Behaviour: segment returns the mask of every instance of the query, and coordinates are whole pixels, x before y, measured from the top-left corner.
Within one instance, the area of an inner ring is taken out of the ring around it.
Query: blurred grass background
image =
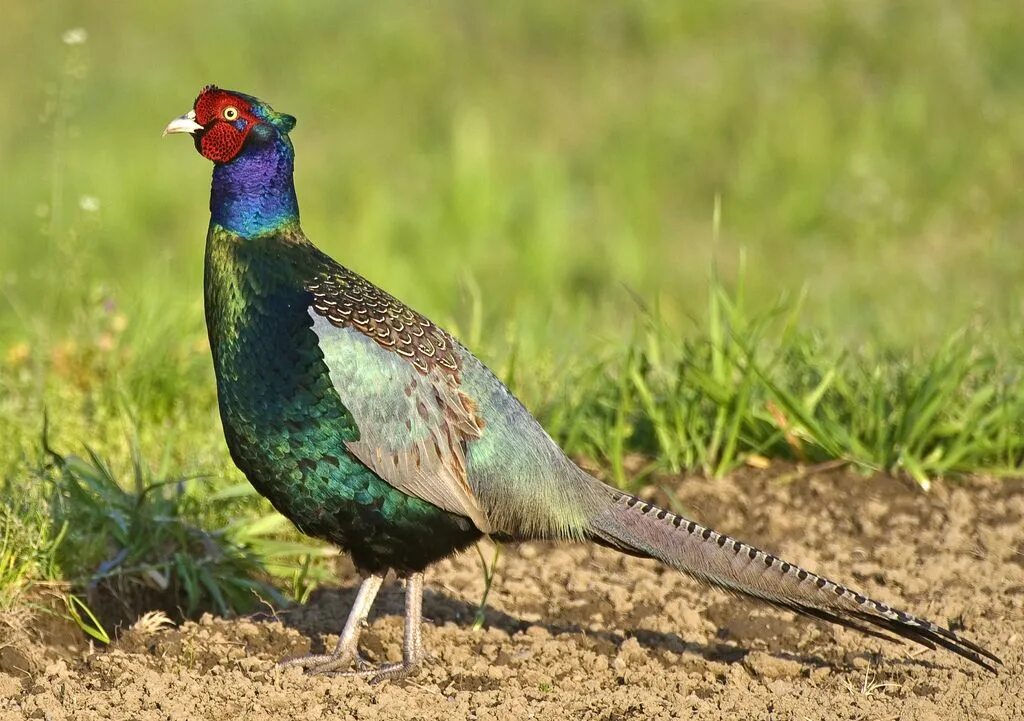
[[[624,286],[649,299],[663,293],[678,314],[699,311],[709,266],[713,198],[723,198],[721,264],[731,266],[741,245],[748,250],[751,295],[766,300],[807,285],[811,320],[845,334],[869,332],[903,344],[929,338],[984,311],[986,321],[1010,323],[1020,318],[1021,298],[1012,290],[1022,273],[1024,122],[1024,11],[1012,3],[891,2],[557,3],[319,3],[238,5],[186,1],[125,7],[99,2],[16,3],[5,11],[0,138],[6,176],[0,256],[5,289],[34,321],[43,311],[54,333],[73,321],[85,290],[99,285],[123,304],[157,315],[178,311],[196,326],[209,166],[180,144],[159,139],[166,120],[184,111],[207,81],[253,93],[298,116],[298,184],[307,232],[328,250],[437,317],[459,317],[468,277],[481,288],[486,320],[548,330],[545,343],[582,326],[588,338],[619,326],[630,305]],[[5,339],[25,330],[8,305],[2,316]],[[89,32],[83,46],[64,46],[60,36],[74,26]],[[82,197],[98,200],[98,211],[83,210]]]
[[[49,413],[53,445],[76,452],[86,442],[127,472],[143,456],[171,476],[204,474],[206,493],[238,482],[221,439],[202,315],[201,271],[210,168],[184,140],[159,138],[165,122],[186,111],[206,82],[251,93],[296,116],[297,184],[305,231],[327,252],[451,328],[498,368],[572,452],[597,457],[624,483],[631,452],[667,459],[658,468],[726,471],[746,456],[787,455],[798,460],[844,457],[923,478],[947,470],[1018,469],[1023,408],[1020,375],[1024,216],[1024,5],[988,0],[781,2],[470,2],[138,3],[57,0],[8,4],[0,32],[0,151],[5,179],[0,207],[0,455],[9,518],[36,518],[36,526],[9,532],[46,556],[55,480],[40,439],[44,408]],[[244,498],[200,520],[221,524],[258,502]],[[766,360],[756,343],[774,343]]]

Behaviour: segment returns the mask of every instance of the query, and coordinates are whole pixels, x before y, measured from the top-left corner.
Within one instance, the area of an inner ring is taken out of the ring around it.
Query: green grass
[[[906,473],[927,488],[930,478],[953,473],[985,472],[998,475],[1019,474],[1024,454],[1024,384],[1018,355],[996,348],[981,333],[960,332],[930,353],[895,353],[866,346],[851,352],[799,327],[799,306],[783,304],[757,315],[745,307],[741,288],[735,296],[712,284],[706,333],[680,341],[653,313],[626,348],[596,361],[580,376],[565,384],[571,390],[543,409],[548,426],[570,451],[602,462],[621,486],[639,481],[625,472],[626,455],[636,452],[651,459],[648,471],[700,470],[710,475],[724,475],[745,462],[769,458],[785,458],[804,463],[844,460],[868,472]]]
[[[180,611],[189,616],[208,608],[222,614],[252,607],[259,598],[281,605],[287,600],[259,577],[283,562],[289,568],[296,566],[293,558],[300,556],[300,562],[323,551],[311,545],[264,538],[284,522],[278,515],[240,519],[213,531],[198,526],[195,519],[206,521],[226,512],[224,505],[238,495],[230,491],[213,494],[188,487],[196,478],[156,478],[133,449],[131,478],[127,483],[116,477],[106,462],[90,449],[85,458],[51,453],[57,470],[50,504],[54,522],[65,532],[57,553],[62,569],[90,569],[90,574],[67,579],[74,585],[118,600],[129,612],[162,598],[181,599]]]
[[[287,597],[303,599],[329,567],[242,485],[221,438],[201,308],[201,261],[210,168],[179,138],[160,141],[160,130],[207,81],[253,93],[297,116],[298,186],[306,230],[324,249],[452,329],[500,373],[570,453],[596,461],[619,485],[636,487],[655,472],[693,470],[716,476],[770,458],[813,464],[831,461],[928,480],[956,473],[1019,474],[1024,458],[1024,392],[1021,357],[1024,208],[1024,64],[1018,51],[1024,8],[998,2],[658,3],[304,3],[242,7],[185,0],[167,4],[15,3],[0,30],[0,91],[0,149],[6,182],[0,208],[0,608],[16,603],[35,582],[70,582],[68,610],[91,628],[89,585],[121,553],[112,588],[174,588],[169,603],[187,611],[241,609],[251,584],[271,581]],[[49,417],[49,443],[65,461],[56,464],[42,442],[44,415]],[[61,41],[71,27],[88,31],[85,43]]]

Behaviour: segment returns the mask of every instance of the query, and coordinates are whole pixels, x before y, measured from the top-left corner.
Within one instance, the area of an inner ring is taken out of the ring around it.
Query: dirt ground
[[[19,719],[350,719],[859,719],[936,721],[1024,719],[1024,483],[980,479],[940,483],[926,496],[904,482],[839,472],[787,481],[768,471],[721,481],[665,479],[652,496],[738,537],[902,607],[958,629],[1003,658],[1005,665],[994,676],[948,653],[892,644],[805,620],[703,588],[675,572],[604,549],[533,544],[505,550],[483,631],[471,630],[484,582],[475,552],[446,562],[428,573],[424,639],[432,658],[414,679],[371,686],[361,679],[312,677],[274,668],[278,658],[333,646],[358,584],[351,567],[344,564],[338,587],[318,591],[307,606],[241,620],[210,618],[157,632],[128,631],[108,650],[91,652],[75,635],[34,625],[31,639],[0,639],[0,721]],[[396,583],[385,586],[363,640],[365,655],[376,661],[400,658],[402,593]]]

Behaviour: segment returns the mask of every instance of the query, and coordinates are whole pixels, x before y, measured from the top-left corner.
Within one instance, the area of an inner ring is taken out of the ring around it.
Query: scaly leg
[[[343,672],[338,675],[355,676],[371,676],[370,683],[375,684],[384,680],[404,678],[414,671],[423,658],[421,629],[422,623],[422,606],[423,572],[410,575],[406,582],[405,624],[404,631],[403,660],[399,663],[384,664],[378,668]]]
[[[279,668],[298,666],[314,674],[331,673],[353,665],[364,666],[365,663],[358,653],[358,640],[373,603],[384,579],[382,575],[368,575],[360,587],[337,645],[332,654],[312,654],[279,662]]]

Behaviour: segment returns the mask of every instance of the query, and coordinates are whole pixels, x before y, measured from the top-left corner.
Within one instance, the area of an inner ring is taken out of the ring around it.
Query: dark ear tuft
[[[253,126],[250,136],[250,141],[260,145],[268,143],[273,139],[276,134],[275,128],[263,123],[258,123]]]
[[[197,97],[194,103],[194,105],[198,104],[200,98],[201,98],[207,93],[219,90],[217,86],[212,84],[208,84],[202,88]]]

